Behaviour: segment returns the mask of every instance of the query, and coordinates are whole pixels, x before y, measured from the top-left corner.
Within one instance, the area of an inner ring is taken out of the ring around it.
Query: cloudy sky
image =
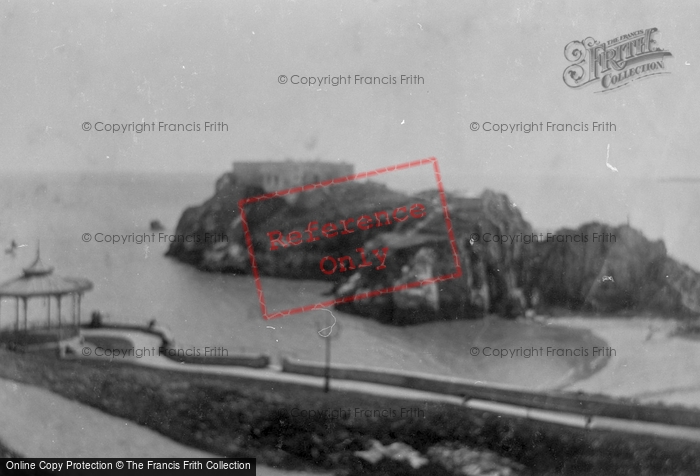
[[[221,173],[236,159],[258,160],[303,157],[352,162],[361,170],[435,155],[439,160],[449,185],[456,186],[464,175],[528,176],[539,175],[599,177],[612,172],[605,164],[608,143],[611,163],[626,177],[647,177],[700,175],[694,144],[700,111],[697,84],[700,6],[697,2],[580,2],[274,1],[160,1],[5,2],[0,8],[0,128],[0,166],[9,171],[167,171]],[[591,36],[602,41],[652,26],[658,28],[657,43],[674,55],[665,61],[671,74],[637,82],[614,93],[594,94],[592,89],[571,90],[562,82],[565,44]],[[617,132],[507,134],[469,131],[473,121],[585,123],[612,121]],[[221,121],[229,125],[229,132],[130,133],[84,132],[80,126],[84,121],[109,123],[160,122],[189,124]],[[380,76],[421,75],[423,85],[361,85],[312,87],[277,83],[281,74],[306,76],[347,75]]]

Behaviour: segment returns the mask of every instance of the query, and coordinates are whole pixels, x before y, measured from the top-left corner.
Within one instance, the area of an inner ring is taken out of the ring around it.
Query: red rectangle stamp
[[[462,269],[437,160],[433,158],[419,160],[262,194],[240,200],[238,204],[253,275],[263,318],[267,320],[324,308],[334,305],[412,289],[460,277]],[[418,235],[435,237],[439,232],[436,228],[445,230],[440,239],[448,248],[446,252],[454,263],[455,268],[435,276],[416,274],[414,278],[381,288],[368,290],[349,296],[344,296],[283,310],[268,310],[261,277],[265,275],[279,276],[280,270],[310,279],[330,280],[348,277],[360,271],[368,273],[385,273],[392,270],[392,257],[400,257],[406,242],[415,242]],[[435,193],[429,196],[425,192],[411,195],[390,191],[387,187],[367,180],[376,176],[408,171],[425,173],[434,176]],[[439,215],[441,224],[437,227],[435,220]],[[277,212],[273,221],[267,218]],[[395,247],[391,243],[404,243]]]

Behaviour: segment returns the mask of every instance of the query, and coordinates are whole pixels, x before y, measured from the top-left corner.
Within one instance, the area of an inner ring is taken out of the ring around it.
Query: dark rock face
[[[663,242],[650,242],[639,232],[627,226],[615,227],[597,223],[586,224],[574,230],[562,228],[553,235],[587,237],[561,242],[535,233],[514,204],[503,194],[486,191],[478,199],[447,195],[461,273],[460,277],[365,299],[338,304],[338,308],[393,324],[409,324],[436,320],[472,318],[489,313],[516,317],[529,308],[544,310],[552,308],[609,313],[650,311],[671,315],[700,313],[700,274],[668,257]],[[427,192],[412,198],[378,184],[350,182],[299,194],[296,201],[275,198],[245,207],[260,274],[289,278],[327,279],[336,282],[334,296],[342,298],[454,273],[457,268],[447,233],[442,205],[436,192]],[[202,205],[184,210],[175,234],[199,236],[199,240],[172,243],[167,254],[208,271],[250,273],[250,263],[238,206],[239,199],[262,194],[264,190],[240,183],[232,172],[217,180],[215,195]],[[421,202],[425,207],[426,216],[419,220],[412,220],[275,251],[271,250],[267,232],[274,230],[304,230],[311,221],[323,223]],[[372,267],[327,276],[319,272],[319,262],[325,256],[335,256],[362,247],[367,250],[387,248],[386,268],[379,272]],[[226,240],[206,240],[224,235]]]
[[[200,206],[187,208],[179,220],[175,234],[183,236],[196,236],[198,240],[171,243],[167,255],[196,266],[203,270],[229,272],[246,272],[251,269],[238,210],[238,201],[246,197],[263,193],[261,189],[238,184],[233,173],[226,173],[217,181],[214,196]],[[227,237],[228,241],[210,242],[204,238],[222,234]]]
[[[698,304],[698,274],[686,267],[682,267],[667,255],[665,247],[661,241],[651,242],[639,232],[627,226],[613,227],[597,223],[588,223],[575,230],[565,229],[557,231],[556,235],[585,237],[588,242],[544,242],[537,245],[529,269],[530,295],[539,293],[543,305],[565,307],[569,309],[600,312],[637,311],[659,312],[673,315],[700,311]]]
[[[281,250],[272,251],[267,233],[278,229],[285,233],[292,230],[304,231],[311,221],[317,221],[319,227],[328,222],[337,222],[339,218],[356,217],[369,212],[387,210],[412,203],[411,198],[375,183],[356,183],[350,182],[298,194],[298,199],[290,203],[281,198],[274,198],[246,206],[246,216],[255,252],[256,262],[261,274],[288,278],[337,279],[320,273],[319,262],[325,256],[338,254],[338,250],[354,250],[364,245],[364,241],[385,231],[392,231],[397,224],[371,229],[365,232],[342,235],[332,239],[320,239],[314,242]],[[197,265],[202,270],[249,273],[251,268],[242,222],[238,206],[239,200],[265,193],[261,188],[247,186],[239,182],[234,173],[228,173],[218,180],[215,195],[201,206],[189,208],[184,212],[178,224],[176,234],[199,236],[199,242],[181,243],[172,243],[166,255]],[[222,235],[226,237],[228,241],[205,242],[206,237],[217,237]]]
[[[700,313],[700,278],[697,272],[688,266],[677,262],[670,258],[666,258],[660,280],[664,280],[667,285],[665,294],[670,296],[671,299],[680,300],[680,308],[683,314],[687,313],[696,314]]]
[[[490,239],[494,236],[532,234],[532,229],[505,195],[485,191],[479,199],[468,199],[452,196],[447,197],[462,273],[461,277],[358,301],[337,305],[339,309],[357,313],[395,324],[408,324],[435,320],[479,317],[486,313],[514,316],[523,312],[527,304],[523,291],[528,247],[521,241],[504,242]],[[367,243],[366,247],[371,248],[384,245],[394,254],[386,271],[380,274],[362,270],[337,288],[336,294],[341,297],[350,296],[363,292],[387,288],[435,276],[450,274],[457,270],[447,237],[444,217],[437,194],[428,194],[423,197],[433,205],[428,211],[428,216],[419,222],[408,222],[394,234],[380,236],[373,242]]]

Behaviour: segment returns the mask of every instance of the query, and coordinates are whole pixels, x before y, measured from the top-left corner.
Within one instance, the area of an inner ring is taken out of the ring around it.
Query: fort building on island
[[[233,173],[239,182],[247,185],[260,186],[267,193],[310,184],[354,174],[354,165],[342,162],[298,161],[289,159],[282,161],[261,161],[257,162],[245,161],[234,161],[233,166]],[[296,198],[293,194],[288,196],[292,201]]]

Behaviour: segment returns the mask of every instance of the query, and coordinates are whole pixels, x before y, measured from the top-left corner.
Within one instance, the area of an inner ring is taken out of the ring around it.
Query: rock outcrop
[[[373,182],[359,183],[351,182],[303,192],[295,202],[274,198],[245,207],[259,271],[264,275],[291,278],[324,279],[335,281],[334,294],[338,297],[348,297],[456,272],[458,263],[463,271],[460,277],[337,305],[343,310],[394,324],[409,324],[435,320],[473,318],[489,313],[507,316],[521,315],[528,308],[612,313],[649,311],[669,315],[700,314],[700,274],[668,256],[663,242],[647,240],[641,233],[627,226],[614,227],[593,222],[574,229],[559,229],[553,236],[588,237],[584,239],[560,241],[535,233],[514,204],[505,195],[486,190],[478,199],[447,195],[459,263],[455,262],[438,193],[430,191],[411,197]],[[238,205],[240,199],[264,193],[259,187],[247,185],[230,172],[218,179],[214,196],[202,205],[185,210],[177,227],[176,235],[196,236],[200,239],[172,243],[167,254],[208,271],[250,273],[250,263]],[[321,224],[419,202],[425,206],[425,216],[419,220],[410,220],[338,237],[273,251],[266,233],[272,230],[304,230],[312,220]],[[366,268],[328,275],[319,272],[319,261],[325,256],[334,256],[362,247],[367,250],[387,248],[386,269]]]
[[[598,223],[588,223],[574,230],[564,228],[553,235],[583,238],[585,242],[568,242],[546,241],[534,247],[535,252],[528,267],[528,295],[540,295],[540,305],[547,307],[556,306],[569,309],[609,313],[622,311],[639,312],[647,311],[676,315],[691,312],[700,312],[700,280],[698,274],[686,266],[681,265],[668,256],[663,241],[648,241],[639,231],[627,226],[614,227]]]
[[[487,313],[515,316],[523,312],[528,304],[524,294],[528,245],[520,241],[490,239],[495,236],[511,236],[532,235],[532,229],[506,195],[486,191],[478,198],[447,197],[462,275],[457,278],[338,305],[339,309],[354,312],[392,324],[408,324],[435,320],[479,317]],[[431,204],[427,217],[419,222],[406,222],[393,233],[381,235],[367,244],[367,248],[387,247],[393,255],[387,260],[388,269],[381,273],[375,273],[368,269],[361,270],[337,287],[335,295],[342,297],[388,288],[436,276],[449,275],[457,270],[445,225],[445,220],[437,193],[427,193],[421,197]]]
[[[282,250],[271,251],[267,233],[274,230],[304,230],[311,221],[317,221],[320,225],[346,217],[356,217],[369,212],[388,210],[409,203],[410,197],[391,190],[382,184],[350,182],[299,193],[299,198],[292,203],[277,197],[246,206],[246,217],[255,250],[256,261],[261,274],[288,278],[333,279],[319,272],[319,262],[324,256],[338,254],[338,250],[353,250],[363,246],[365,241],[385,231],[393,231],[395,224],[373,229],[366,232],[343,235],[333,239],[321,239],[315,242]],[[264,194],[261,188],[242,183],[233,173],[227,173],[217,181],[215,195],[201,206],[188,208],[183,214],[178,224],[176,235],[198,237],[190,242],[174,242],[166,254],[197,266],[202,270],[241,273],[249,273],[251,268],[238,202],[245,198]]]
[[[187,237],[194,237],[198,239],[175,241],[170,245],[167,255],[207,271],[234,272],[245,272],[251,269],[238,210],[238,200],[263,193],[261,188],[248,186],[238,182],[233,173],[226,173],[217,180],[214,196],[201,205],[188,208],[184,211],[178,223],[175,235]],[[206,240],[210,236],[225,236],[226,240]]]

